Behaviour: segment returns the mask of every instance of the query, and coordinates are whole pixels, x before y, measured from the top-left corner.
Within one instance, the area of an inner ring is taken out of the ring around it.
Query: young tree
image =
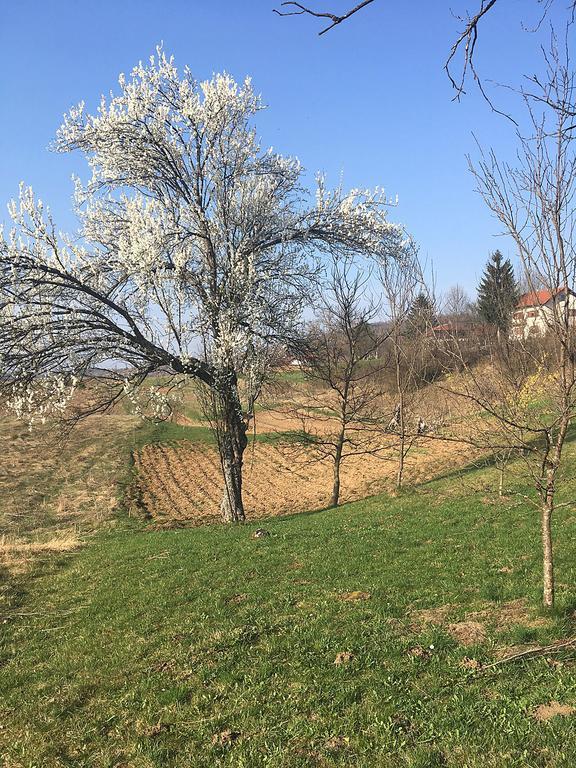
[[[340,479],[342,463],[350,457],[377,452],[381,447],[374,444],[377,433],[375,416],[382,393],[382,384],[379,375],[386,364],[382,359],[381,352],[388,334],[376,320],[379,308],[368,294],[369,274],[359,272],[356,265],[350,260],[335,260],[325,281],[320,301],[320,312],[317,322],[311,327],[305,346],[306,372],[307,380],[320,388],[320,395],[310,397],[314,407],[314,419],[302,417],[303,427],[300,438],[317,459],[331,461],[333,469],[333,479],[330,507],[337,507],[340,497]]]
[[[125,394],[138,402],[140,385],[152,373],[161,369],[172,377],[190,377],[204,383],[213,397],[219,421],[218,439],[225,485],[222,506],[224,520],[243,520],[242,463],[253,405],[267,370],[270,347],[292,336],[314,274],[313,258],[328,252],[345,256],[377,253],[386,258],[403,236],[401,228],[387,222],[383,193],[328,191],[319,178],[315,204],[309,204],[298,161],[261,148],[251,121],[262,106],[248,79],[240,85],[225,73],[199,84],[187,68],[181,77],[172,61],[160,49],[157,56],[134,68],[130,78],[120,77],[118,95],[102,99],[97,115],[86,114],[83,104],[71,110],[57,134],[56,149],[61,152],[81,151],[93,173],[85,187],[77,181],[76,198],[81,230],[73,237],[59,235],[47,210],[28,188],[21,188],[20,201],[9,208],[15,227],[0,244],[0,349],[1,387],[18,413],[32,419],[64,412],[76,385],[109,361],[123,361],[125,385],[90,410],[103,410]],[[165,391],[148,388],[156,416],[166,415]]]
[[[497,159],[493,152],[483,156],[473,171],[486,204],[515,241],[526,276],[534,288],[546,289],[551,298],[549,313],[542,313],[546,325],[543,339],[520,340],[514,345],[512,365],[500,366],[506,372],[498,378],[506,382],[509,396],[492,398],[486,393],[487,383],[483,381],[484,392],[475,390],[474,397],[490,414],[501,430],[525,451],[540,514],[543,555],[543,602],[548,608],[554,604],[554,572],[551,522],[559,489],[566,437],[576,411],[576,363],[575,306],[568,289],[576,283],[576,214],[573,203],[576,192],[576,154],[574,150],[574,117],[576,113],[575,77],[568,58],[562,59],[553,37],[551,51],[546,55],[547,72],[544,78],[533,77],[527,90],[522,92],[529,114],[529,128],[523,136],[519,134],[519,165],[513,168]]]
[[[406,250],[401,258],[383,264],[380,269],[380,281],[389,336],[388,344],[391,350],[390,361],[393,372],[393,389],[396,403],[394,413],[387,426],[387,431],[397,436],[397,460],[396,483],[397,488],[402,488],[406,459],[418,436],[418,423],[409,423],[409,412],[411,404],[411,397],[418,387],[418,374],[420,351],[428,325],[422,319],[422,313],[426,318],[433,304],[422,289],[424,282],[421,268],[414,247]],[[416,324],[412,325],[411,318],[416,320]]]
[[[508,337],[510,330],[512,315],[517,305],[519,297],[519,292],[512,265],[509,259],[504,259],[501,253],[497,250],[492,255],[486,266],[478,288],[477,308],[480,315],[486,323],[495,326],[500,341],[502,335]]]

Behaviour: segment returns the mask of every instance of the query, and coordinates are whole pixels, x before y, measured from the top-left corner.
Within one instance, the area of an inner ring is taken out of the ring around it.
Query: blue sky
[[[433,264],[439,291],[457,282],[473,293],[488,254],[497,247],[514,259],[513,243],[495,236],[501,231],[475,192],[465,155],[477,153],[474,137],[506,158],[514,155],[514,135],[511,123],[493,114],[470,82],[468,96],[456,104],[442,67],[460,24],[451,13],[476,7],[476,0],[378,0],[341,26],[319,38],[316,20],[300,17],[282,19],[273,14],[274,0],[124,0],[92,2],[81,0],[1,0],[0,44],[3,56],[0,84],[0,220],[5,220],[5,203],[17,193],[19,181],[24,180],[51,206],[58,225],[67,230],[75,224],[70,214],[71,174],[88,175],[82,157],[52,154],[47,148],[66,110],[81,100],[94,109],[101,94],[115,88],[119,72],[128,73],[138,60],[148,58],[160,41],[180,66],[188,64],[199,80],[224,69],[239,79],[249,74],[269,108],[259,116],[257,127],[264,143],[285,154],[297,155],[312,177],[316,169],[325,172],[330,185],[337,185],[342,173],[345,187],[383,186],[390,195],[399,197],[399,206],[389,212],[392,219],[402,222],[419,242],[422,256]],[[477,65],[486,79],[519,84],[521,75],[540,69],[539,45],[549,34],[545,24],[537,34],[522,31],[521,17],[529,24],[539,20],[536,0],[502,0],[485,19],[478,46]],[[311,6],[343,11],[355,3],[350,0],[310,0]],[[504,108],[511,108],[509,92],[494,90],[495,101]],[[560,16],[565,4],[559,0],[553,12]]]

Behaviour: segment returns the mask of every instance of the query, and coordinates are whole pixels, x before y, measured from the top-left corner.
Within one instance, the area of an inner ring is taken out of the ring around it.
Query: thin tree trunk
[[[397,470],[396,485],[397,489],[401,489],[403,481],[403,475],[405,459],[405,436],[402,429],[400,438],[399,449],[398,463]]]
[[[545,467],[544,481],[542,484],[541,533],[543,553],[543,606],[550,608],[554,606],[555,592],[554,564],[553,559],[553,545],[551,524],[554,507],[556,488],[556,478],[561,462],[563,448],[571,418],[568,400],[564,404],[564,409],[554,447],[552,460],[546,460]],[[570,380],[574,382],[574,375],[573,370]],[[564,393],[568,392],[568,387],[564,386]],[[548,446],[552,442],[548,435]],[[565,377],[565,367],[562,373]],[[568,362],[564,359],[564,365]]]
[[[344,432],[341,432],[338,439],[334,456],[333,479],[333,483],[332,494],[330,504],[331,507],[337,507],[339,502],[340,488],[340,468],[342,457],[344,438]]]
[[[331,507],[337,507],[339,502],[340,490],[340,469],[346,437],[346,433],[348,422],[348,409],[352,371],[348,363],[346,377],[342,394],[342,400],[340,406],[339,424],[340,428],[338,436],[334,455],[333,482],[332,494],[330,504]]]
[[[405,427],[405,411],[404,392],[402,384],[400,351],[397,338],[395,340],[396,385],[399,399],[399,449],[396,483],[398,491],[402,487],[405,458],[405,444],[406,440]]]
[[[553,509],[553,490],[547,489],[546,499],[541,512],[541,531],[543,551],[543,602],[546,607],[553,607],[555,591],[554,576],[553,549],[551,525],[551,521]]]

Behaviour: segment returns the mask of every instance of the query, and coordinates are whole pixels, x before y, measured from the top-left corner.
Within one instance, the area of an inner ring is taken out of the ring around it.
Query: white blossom
[[[85,183],[74,178],[75,204],[81,225],[74,236],[58,234],[47,206],[25,185],[9,208],[14,227],[0,242],[0,363],[5,381],[16,387],[9,403],[19,414],[36,408],[42,419],[69,400],[55,382],[83,379],[93,369],[117,360],[130,370],[130,385],[121,388],[137,409],[143,407],[136,391],[149,373],[159,369],[198,379],[218,391],[242,376],[249,388],[247,412],[263,381],[273,348],[294,336],[323,253],[389,258],[398,254],[406,237],[403,228],[387,221],[388,202],[383,190],[327,190],[323,176],[318,178],[315,202],[310,202],[302,183],[303,170],[298,160],[261,148],[252,120],[264,106],[249,78],[239,84],[226,72],[199,83],[187,68],[180,76],[173,61],[159,48],[148,62],[138,64],[129,76],[120,75],[118,93],[102,98],[96,114],[87,114],[84,102],[69,111],[56,135],[55,148],[60,152],[81,151],[88,163],[91,175]],[[157,417],[168,413],[167,393],[147,388],[146,401]]]

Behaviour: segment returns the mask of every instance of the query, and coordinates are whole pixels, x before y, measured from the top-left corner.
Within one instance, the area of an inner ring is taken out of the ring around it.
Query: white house
[[[555,321],[563,319],[566,308],[566,303],[570,320],[576,323],[576,293],[570,289],[558,288],[554,290],[543,290],[530,292],[522,295],[513,314],[511,334],[513,338],[524,339],[532,335],[543,335],[551,328]]]

